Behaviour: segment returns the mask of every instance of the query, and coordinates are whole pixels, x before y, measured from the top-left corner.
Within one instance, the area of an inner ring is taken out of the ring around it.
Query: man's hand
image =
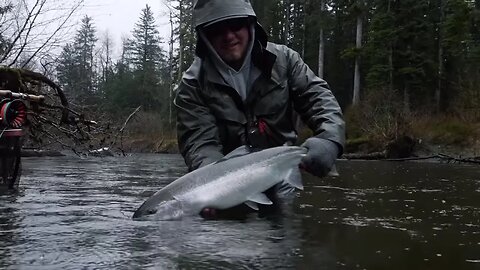
[[[314,175],[319,177],[323,177],[327,175],[331,170],[335,163],[339,151],[338,147],[334,142],[324,139],[314,137],[310,137],[301,145],[309,150],[304,158],[303,156],[300,167],[306,171]]]

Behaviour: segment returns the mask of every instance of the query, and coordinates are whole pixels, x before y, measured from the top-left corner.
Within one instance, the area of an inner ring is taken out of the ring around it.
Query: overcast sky
[[[100,37],[107,29],[113,37],[116,50],[119,50],[121,46],[121,38],[124,34],[130,36],[135,24],[139,20],[142,9],[144,9],[147,3],[151,7],[154,14],[156,23],[161,36],[167,41],[170,35],[170,27],[168,21],[168,8],[164,5],[162,0],[85,0],[83,8],[77,13],[81,17],[87,15],[93,18],[93,22]]]

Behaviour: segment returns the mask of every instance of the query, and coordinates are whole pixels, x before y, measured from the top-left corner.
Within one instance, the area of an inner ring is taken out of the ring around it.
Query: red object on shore
[[[4,131],[1,137],[20,137],[24,135],[24,130],[22,129],[8,129]]]

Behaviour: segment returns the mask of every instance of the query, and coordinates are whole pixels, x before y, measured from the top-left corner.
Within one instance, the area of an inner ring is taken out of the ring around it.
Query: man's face
[[[236,69],[240,68],[243,62],[249,42],[249,22],[247,18],[236,18],[238,19],[233,19],[222,21],[206,27],[204,29],[206,36],[217,53],[222,59],[226,63]]]

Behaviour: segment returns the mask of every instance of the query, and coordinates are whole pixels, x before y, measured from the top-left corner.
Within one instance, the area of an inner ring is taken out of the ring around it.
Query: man
[[[190,171],[218,160],[239,146],[248,145],[258,148],[267,148],[287,144],[291,145],[296,143],[297,135],[295,128],[296,113],[312,129],[314,136],[307,139],[303,145],[309,149],[307,155],[302,161],[301,168],[319,177],[325,176],[330,170],[343,151],[345,127],[340,107],[325,81],[317,77],[303,61],[298,53],[285,46],[267,42],[267,35],[258,22],[253,9],[248,0],[229,0],[227,5],[225,0],[198,0],[194,5],[193,15],[197,34],[196,59],[184,74],[176,96],[178,145]]]

